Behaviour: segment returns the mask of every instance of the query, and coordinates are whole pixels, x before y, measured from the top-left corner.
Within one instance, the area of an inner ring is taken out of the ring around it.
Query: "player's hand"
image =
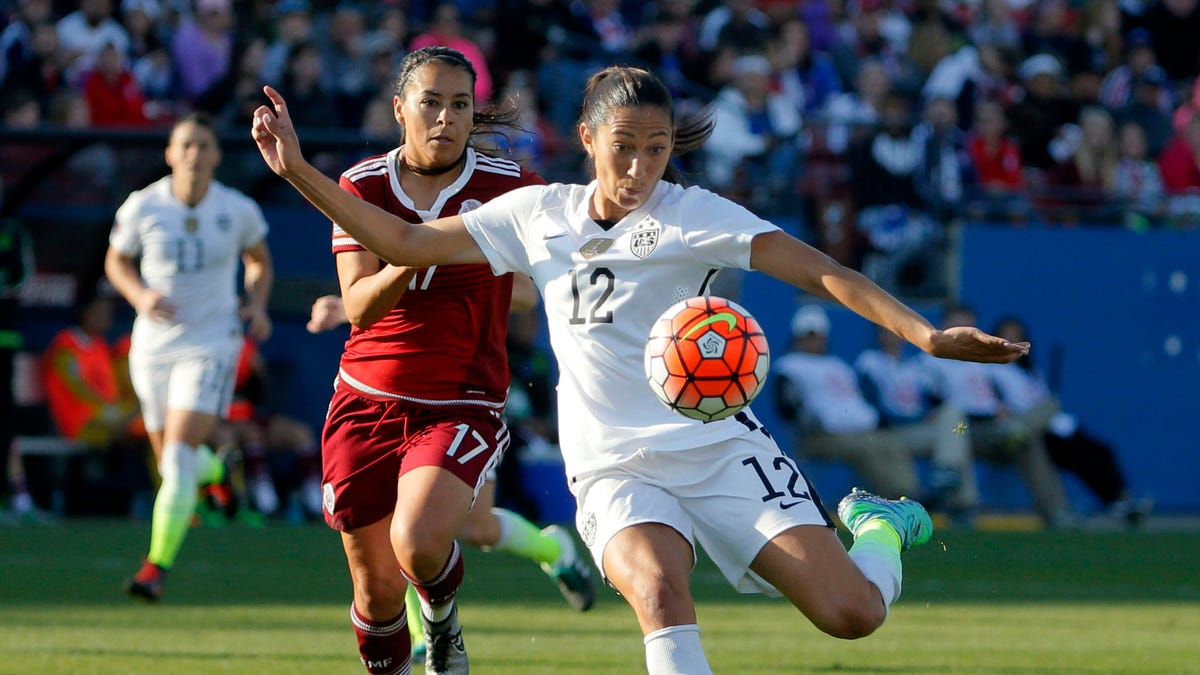
[[[305,162],[300,147],[299,140],[292,123],[286,102],[280,94],[270,86],[264,86],[263,91],[271,102],[270,106],[262,105],[255,110],[252,120],[251,135],[265,161],[274,173],[286,178],[292,170],[300,166]]]
[[[310,314],[310,319],[306,326],[308,331],[315,334],[334,328],[348,321],[343,302],[341,297],[336,295],[328,295],[317,298],[313,303]]]
[[[256,341],[261,343],[269,339],[273,329],[272,323],[268,314],[264,308],[252,305],[241,308],[240,315],[243,321],[247,322],[247,334]]]
[[[1026,342],[1013,343],[986,333],[975,327],[961,326],[933,332],[931,354],[942,358],[989,363],[1007,363],[1015,361],[1030,351],[1030,343]]]
[[[153,319],[169,321],[174,319],[176,309],[174,305],[163,296],[160,292],[150,288],[144,288],[135,305],[135,309],[139,315],[143,315]]]

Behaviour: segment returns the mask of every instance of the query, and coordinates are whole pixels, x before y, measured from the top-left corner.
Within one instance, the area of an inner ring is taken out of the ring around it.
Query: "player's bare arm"
[[[336,254],[336,263],[346,319],[358,329],[369,328],[389,313],[404,294],[418,268],[394,266],[384,263],[374,254],[364,251],[345,251]]]
[[[260,106],[253,115],[252,136],[268,166],[286,180],[310,202],[382,259],[396,266],[426,267],[441,264],[485,263],[486,259],[466,229],[461,217],[455,216],[440,219],[424,224],[410,224],[378,207],[361,200],[348,193],[304,159],[283,97],[267,85],[264,89],[273,106]]]
[[[175,316],[175,307],[158,291],[144,285],[134,259],[110,247],[106,253],[105,264],[105,273],[110,282],[138,314],[158,319],[169,320]]]
[[[1029,350],[1029,343],[1010,343],[972,327],[938,330],[923,317],[861,274],[838,263],[824,253],[781,231],[757,235],[752,242],[751,264],[754,268],[815,295],[836,301],[869,320],[887,328],[929,354],[944,358],[972,361],[1004,363],[1014,361]]]
[[[272,257],[264,240],[243,251],[244,283],[247,299],[245,306],[241,310],[241,318],[246,321],[248,334],[257,341],[262,342],[269,338],[273,327],[267,311],[267,304],[274,277]]]

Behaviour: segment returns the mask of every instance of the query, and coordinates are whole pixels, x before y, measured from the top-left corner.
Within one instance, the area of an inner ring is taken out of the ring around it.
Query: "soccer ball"
[[[645,347],[644,366],[650,388],[667,407],[687,417],[704,421],[714,421],[736,414],[757,396],[765,384],[770,363],[767,340],[758,322],[741,306],[725,298],[701,295],[671,306],[654,323]]]

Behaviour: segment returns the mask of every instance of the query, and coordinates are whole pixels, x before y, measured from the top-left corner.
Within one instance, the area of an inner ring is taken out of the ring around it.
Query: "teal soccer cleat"
[[[901,538],[901,551],[929,542],[933,532],[932,522],[925,508],[918,502],[902,497],[897,500],[890,500],[856,488],[840,501],[837,511],[839,517],[850,531],[857,537],[861,528],[872,521],[881,520],[891,526]]]

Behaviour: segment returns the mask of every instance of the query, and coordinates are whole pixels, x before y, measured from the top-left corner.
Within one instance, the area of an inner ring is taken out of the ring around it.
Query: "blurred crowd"
[[[935,294],[945,290],[944,251],[951,247],[955,224],[966,222],[1112,224],[1137,229],[1194,225],[1200,197],[1200,92],[1199,1],[1189,0],[392,0],[368,3],[339,0],[11,0],[0,3],[3,125],[13,129],[57,125],[79,128],[160,128],[193,109],[211,112],[229,132],[242,134],[267,82],[283,92],[297,125],[393,142],[397,135],[391,101],[396,64],[408,50],[441,43],[462,50],[478,69],[477,100],[522,109],[524,131],[496,141],[501,150],[555,179],[576,179],[583,166],[573,138],[583,81],[600,66],[623,61],[651,68],[673,87],[682,113],[711,112],[718,126],[706,150],[682,168],[696,181],[795,228],[806,238],[890,288]]]

